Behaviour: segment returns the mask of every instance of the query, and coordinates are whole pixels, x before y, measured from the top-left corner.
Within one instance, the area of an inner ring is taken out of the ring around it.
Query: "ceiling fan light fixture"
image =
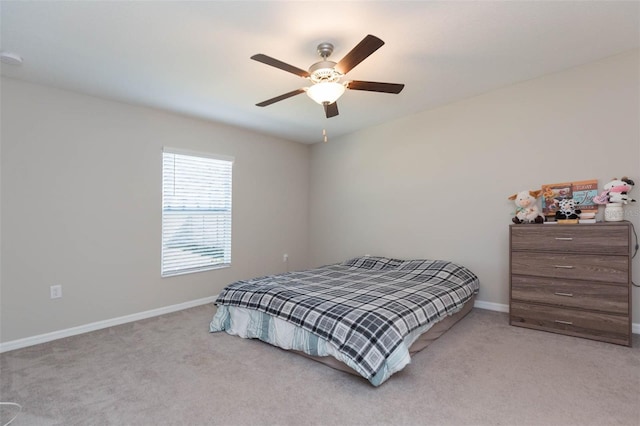
[[[256,104],[260,108],[305,92],[315,102],[323,106],[326,118],[331,118],[339,115],[337,101],[347,89],[361,91],[398,94],[405,88],[403,84],[353,80],[341,83],[339,82],[355,67],[385,44],[377,37],[370,34],[363,39],[337,63],[328,59],[333,51],[333,46],[330,42],[318,44],[317,51],[322,60],[312,64],[308,71],[291,65],[266,55],[260,54],[252,55],[251,59],[282,70],[311,81],[312,85],[308,87],[303,87]]]
[[[317,103],[321,105],[326,103],[329,104],[336,102],[345,91],[345,85],[335,82],[321,82],[309,87],[306,92],[309,97]]]

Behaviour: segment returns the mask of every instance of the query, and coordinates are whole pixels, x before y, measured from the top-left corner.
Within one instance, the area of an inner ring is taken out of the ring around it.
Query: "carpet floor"
[[[23,408],[12,425],[424,425],[640,425],[640,336],[635,335],[633,348],[508,326],[507,314],[475,309],[430,347],[414,356],[411,364],[377,389],[362,379],[258,341],[246,340],[222,333],[208,333],[208,324],[216,308],[212,304],[0,354],[0,400],[20,403]],[[17,408],[2,406],[0,419],[2,426],[12,418]]]

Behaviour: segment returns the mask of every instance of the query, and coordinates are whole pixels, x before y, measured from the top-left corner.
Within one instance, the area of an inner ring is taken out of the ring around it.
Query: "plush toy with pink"
[[[545,221],[545,217],[541,213],[537,203],[537,201],[542,191],[538,190],[539,191],[522,191],[507,198],[513,200],[516,206],[516,212],[515,216],[512,220],[515,224],[528,223],[542,223]]]
[[[635,202],[636,200],[630,197],[628,194],[634,186],[634,182],[625,176],[620,179],[615,178],[611,181],[604,185],[604,191],[599,195],[593,198],[594,203],[599,204],[619,203],[623,204],[627,204],[630,202]]]

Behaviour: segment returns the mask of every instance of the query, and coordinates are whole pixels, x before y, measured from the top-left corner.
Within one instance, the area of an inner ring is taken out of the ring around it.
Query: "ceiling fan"
[[[264,107],[299,94],[306,92],[309,97],[324,107],[326,117],[330,118],[338,115],[337,100],[347,89],[398,94],[403,90],[404,84],[352,80],[340,83],[340,79],[384,44],[382,40],[372,35],[368,35],[343,58],[337,63],[327,59],[333,51],[334,47],[331,43],[322,43],[317,46],[317,51],[322,60],[310,66],[308,71],[293,66],[263,54],[251,55],[251,59],[280,69],[310,80],[313,84],[309,87],[301,88],[275,97],[256,104],[257,106]]]

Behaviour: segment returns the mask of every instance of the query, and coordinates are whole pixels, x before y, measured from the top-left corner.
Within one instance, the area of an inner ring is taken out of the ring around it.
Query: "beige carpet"
[[[210,334],[207,327],[216,307],[209,305],[6,353],[0,356],[1,401],[19,402],[24,408],[12,425],[308,425],[640,425],[640,339],[635,335],[634,349],[619,346],[508,326],[506,314],[475,309],[436,343],[415,356],[411,364],[377,389],[361,379],[257,341],[248,341],[222,333]],[[11,419],[14,408],[2,407],[1,425]]]

